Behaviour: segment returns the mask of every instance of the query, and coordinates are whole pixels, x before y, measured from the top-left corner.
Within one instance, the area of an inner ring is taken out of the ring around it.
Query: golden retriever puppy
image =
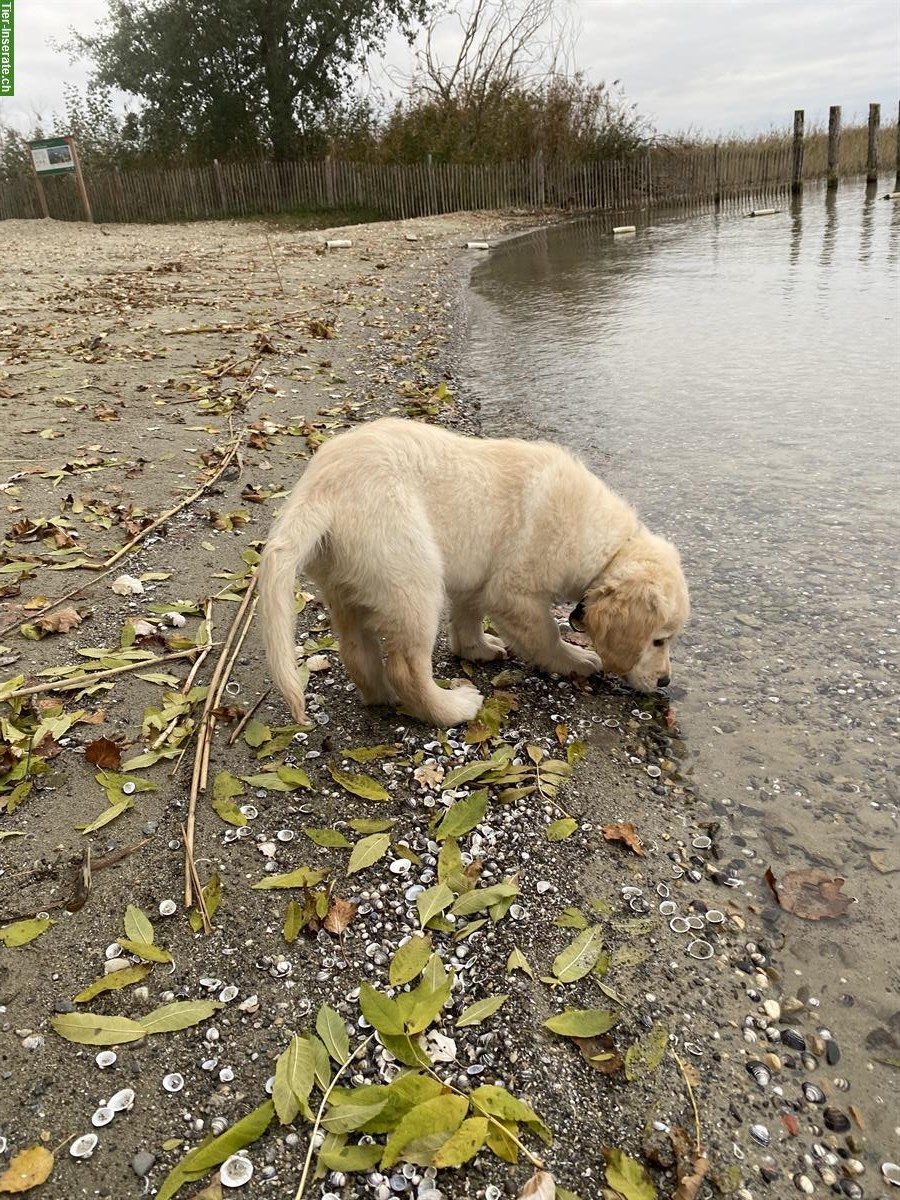
[[[397,419],[381,419],[339,435],[319,448],[273,525],[259,568],[261,626],[271,675],[299,723],[305,722],[304,696],[297,671],[294,590],[297,571],[302,568],[320,586],[348,673],[367,704],[401,704],[423,722],[450,727],[475,718],[483,698],[470,683],[443,690],[433,679],[432,655],[443,612],[449,607],[449,642],[453,653],[466,660],[496,660],[509,651],[546,672],[587,676],[605,668],[644,692],[670,682],[670,646],[689,616],[688,592],[675,547],[645,529],[632,509],[567,451],[550,443],[464,437],[433,426]],[[564,642],[549,610],[553,600],[580,600],[576,613],[597,652]],[[484,632],[487,615],[501,639]]]

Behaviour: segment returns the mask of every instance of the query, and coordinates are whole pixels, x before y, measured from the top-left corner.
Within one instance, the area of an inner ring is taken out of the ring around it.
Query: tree
[[[93,85],[121,89],[142,101],[137,119],[145,152],[165,157],[186,155],[199,160],[267,153],[283,161],[321,148],[324,127],[339,113],[354,72],[383,42],[388,29],[396,21],[409,39],[428,12],[428,0],[111,0],[107,18],[93,36],[74,35],[69,49],[94,61]]]
[[[591,83],[573,65],[576,38],[571,7],[563,0],[460,0],[457,6],[429,21],[406,97],[396,105],[383,126],[379,145],[383,157],[414,161],[428,154],[450,161],[484,161],[528,158],[541,149],[545,154],[575,161],[627,155],[646,143],[652,130],[623,95],[619,84]],[[446,23],[451,17],[457,23],[456,38],[447,39]],[[443,51],[449,42],[455,51],[446,57]]]

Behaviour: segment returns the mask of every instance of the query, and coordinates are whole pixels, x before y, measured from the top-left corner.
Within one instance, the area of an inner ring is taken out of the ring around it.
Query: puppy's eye
[[[653,640],[653,646],[660,647],[664,646],[666,642],[666,638],[659,638]]]

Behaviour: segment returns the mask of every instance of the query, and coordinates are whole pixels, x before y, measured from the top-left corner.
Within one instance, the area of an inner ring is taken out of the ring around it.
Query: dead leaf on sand
[[[832,877],[826,872],[813,868],[809,868],[787,872],[779,882],[770,868],[765,872],[765,878],[782,908],[803,919],[810,920],[832,919],[845,915],[851,904],[856,900],[841,893],[845,880],[841,877]]]
[[[82,623],[83,617],[73,606],[67,606],[36,620],[35,623],[39,629],[49,633],[67,633],[76,628]]]
[[[340,897],[336,897],[332,902],[328,912],[323,921],[324,928],[329,932],[338,936],[342,934],[356,915],[357,905]]]
[[[85,757],[87,761],[104,769],[118,771],[121,764],[121,749],[117,743],[107,738],[99,738],[87,745],[85,752]]]
[[[574,1037],[570,1039],[578,1048],[589,1065],[602,1074],[613,1075],[621,1071],[625,1062],[616,1049],[615,1044],[611,1036],[605,1034],[591,1037]]]
[[[518,1194],[518,1200],[555,1200],[557,1193],[553,1176],[548,1171],[537,1171],[526,1183]]]
[[[643,856],[643,850],[641,841],[632,823],[625,822],[602,826],[601,831],[606,841],[623,841],[636,856]]]

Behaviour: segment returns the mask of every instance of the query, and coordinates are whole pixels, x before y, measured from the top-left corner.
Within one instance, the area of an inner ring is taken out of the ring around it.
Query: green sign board
[[[40,175],[54,174],[75,171],[75,162],[71,145],[68,138],[51,138],[32,141],[28,143],[35,172]]]

